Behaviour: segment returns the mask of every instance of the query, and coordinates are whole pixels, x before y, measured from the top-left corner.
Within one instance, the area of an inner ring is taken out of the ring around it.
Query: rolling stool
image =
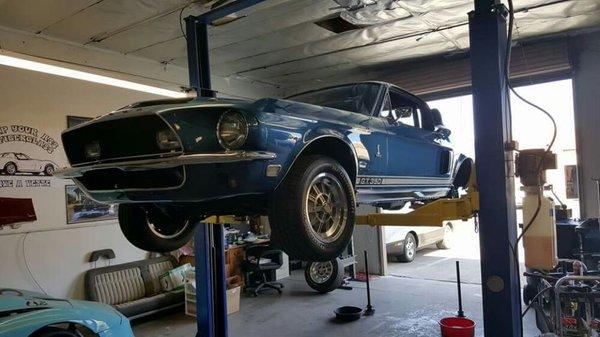
[[[259,245],[246,248],[246,258],[243,262],[242,267],[246,275],[246,279],[249,283],[245,290],[253,292],[254,297],[257,297],[261,291],[274,290],[281,294],[282,292],[283,284],[275,281],[267,281],[267,273],[270,273],[280,268],[283,263],[283,255],[281,250],[275,250],[265,245]],[[259,281],[255,282],[251,284],[250,277],[248,277],[250,273],[255,274],[259,276]]]

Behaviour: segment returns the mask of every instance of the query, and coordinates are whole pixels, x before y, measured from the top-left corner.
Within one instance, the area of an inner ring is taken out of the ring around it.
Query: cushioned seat
[[[184,294],[183,290],[167,292],[163,292],[160,285],[159,278],[162,274],[172,269],[176,265],[174,260],[170,255],[123,264],[92,269],[85,273],[85,292],[87,300],[96,301],[111,305],[129,318],[137,318],[163,310],[170,309],[184,304]]]

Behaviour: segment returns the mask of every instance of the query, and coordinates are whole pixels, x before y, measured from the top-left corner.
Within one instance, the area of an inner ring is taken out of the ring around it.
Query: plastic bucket
[[[475,327],[476,323],[468,318],[454,317],[450,317],[446,318],[443,318],[439,323],[441,330],[441,337],[474,337],[475,333]]]

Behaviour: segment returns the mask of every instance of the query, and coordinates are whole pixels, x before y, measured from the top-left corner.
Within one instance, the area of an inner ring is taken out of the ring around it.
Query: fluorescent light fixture
[[[102,84],[148,93],[175,98],[180,98],[187,97],[187,94],[179,92],[160,88],[105,76],[90,73],[57,66],[42,63],[4,55],[0,55],[0,65],[3,65],[45,73],[87,81]]]

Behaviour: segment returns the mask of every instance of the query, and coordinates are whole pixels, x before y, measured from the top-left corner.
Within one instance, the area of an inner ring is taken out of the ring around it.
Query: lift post
[[[516,218],[513,152],[508,145],[512,140],[508,90],[506,80],[506,56],[507,40],[506,9],[499,0],[475,0],[475,10],[469,14],[471,71],[474,115],[475,143],[475,154],[478,165],[477,178],[480,196],[479,228],[483,307],[484,333],[485,337],[522,337],[520,283],[518,269],[518,257],[513,256],[512,246],[516,250],[517,229]]]
[[[204,225],[197,226],[195,237],[196,314],[197,322],[197,337],[227,337],[227,319],[226,284],[224,268],[225,262],[224,252],[225,248],[222,219],[217,218],[204,220]],[[265,0],[237,0],[197,16],[190,16],[185,19],[189,74],[190,86],[202,97],[215,97],[215,92],[211,88],[208,27],[212,22],[259,3]]]

